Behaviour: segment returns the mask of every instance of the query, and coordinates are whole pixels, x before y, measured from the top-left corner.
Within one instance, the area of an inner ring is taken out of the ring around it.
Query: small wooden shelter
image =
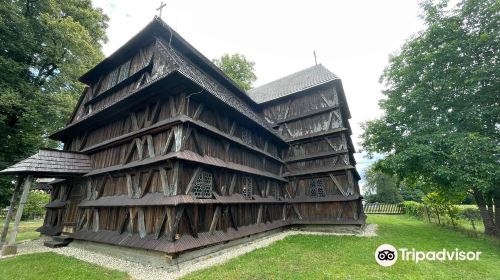
[[[81,77],[80,81],[87,85],[67,126],[50,137],[64,143],[63,151],[45,150],[1,172],[17,175],[21,178],[46,177],[60,178],[52,184],[52,199],[48,205],[44,224],[38,231],[49,236],[66,234],[75,239],[164,252],[168,254],[176,254],[292,225],[363,225],[365,221],[358,184],[359,176],[355,169],[354,148],[350,139],[349,110],[340,79],[320,64],[246,92],[242,90],[213,64],[159,18],[155,18],[139,33],[118,50]]]

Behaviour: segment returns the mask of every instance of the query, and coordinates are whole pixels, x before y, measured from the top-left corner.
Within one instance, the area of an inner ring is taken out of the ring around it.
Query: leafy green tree
[[[257,79],[254,68],[255,63],[249,60],[243,55],[237,53],[231,55],[227,54],[222,55],[220,59],[214,59],[213,63],[217,66],[229,77],[241,88],[244,90],[248,90],[252,88],[252,83]]]
[[[368,188],[365,196],[368,202],[393,203],[399,203],[403,201],[397,182],[396,178],[383,172],[377,171],[371,168],[366,173],[366,185]]]
[[[409,39],[398,53],[390,58],[390,63],[380,79],[386,84],[385,99],[379,103],[385,114],[380,118],[364,124],[363,146],[368,153],[381,153],[387,156],[377,164],[378,168],[396,173],[399,178],[410,181],[418,181],[439,191],[458,194],[471,193],[478,205],[485,228],[485,234],[496,236],[498,232],[493,216],[493,203],[500,177],[498,165],[500,153],[499,136],[500,110],[499,102],[500,70],[500,2],[495,0],[464,0],[452,8],[447,8],[447,2],[424,1],[421,5],[423,9],[423,18],[427,26],[425,30]]]
[[[40,190],[32,190],[29,195],[23,212],[23,219],[27,219],[32,218],[36,215],[42,217],[45,212],[45,205],[49,203],[50,199],[50,195]]]
[[[65,125],[83,87],[77,80],[79,76],[103,58],[101,46],[107,39],[105,32],[108,19],[101,10],[93,7],[90,0],[70,0],[66,1],[48,0],[32,0],[18,1],[0,1],[0,170],[34,153],[40,146],[57,147],[58,143],[46,139],[49,134]],[[0,181],[0,206],[6,205],[12,186],[12,179],[1,176]]]

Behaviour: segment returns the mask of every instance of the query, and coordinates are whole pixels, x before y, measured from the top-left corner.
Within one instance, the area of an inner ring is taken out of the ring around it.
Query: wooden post
[[[12,219],[13,213],[20,189],[22,183],[24,178],[21,176],[19,176],[16,181],[16,183],[12,197],[10,202],[10,206],[8,212],[6,216],[4,225],[0,241],[0,248],[4,243],[5,245],[6,237],[8,232],[10,220]]]
[[[22,216],[23,210],[29,194],[31,184],[33,180],[33,175],[29,175],[24,179],[23,192],[19,204],[18,210],[16,212],[15,220],[13,230],[11,233],[10,239],[8,245],[3,246],[2,251],[2,255],[7,255],[16,254],[17,252],[16,239],[20,221]]]

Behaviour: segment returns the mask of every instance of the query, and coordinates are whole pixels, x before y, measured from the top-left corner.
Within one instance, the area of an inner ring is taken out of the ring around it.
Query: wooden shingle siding
[[[53,190],[44,225],[38,230],[45,234],[54,235],[63,232],[71,234],[71,238],[171,253],[178,253],[296,224],[337,224],[362,225],[365,221],[358,184],[359,176],[355,170],[354,150],[350,137],[349,113],[340,79],[321,65],[309,68],[245,93],[160,19],[156,19],[124,46],[80,78],[87,85],[68,126],[51,136],[64,142],[64,151],[44,151],[11,168],[12,175],[26,171],[52,175],[59,172],[69,178],[52,183]]]

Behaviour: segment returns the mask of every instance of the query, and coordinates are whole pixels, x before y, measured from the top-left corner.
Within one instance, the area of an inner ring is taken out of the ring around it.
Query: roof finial
[[[317,60],[316,53],[314,50],[313,53],[315,61],[315,65],[317,66]]]
[[[165,6],[166,8],[166,3],[161,2],[160,7],[155,10],[159,11],[159,17],[161,20],[162,14],[162,10]]]

